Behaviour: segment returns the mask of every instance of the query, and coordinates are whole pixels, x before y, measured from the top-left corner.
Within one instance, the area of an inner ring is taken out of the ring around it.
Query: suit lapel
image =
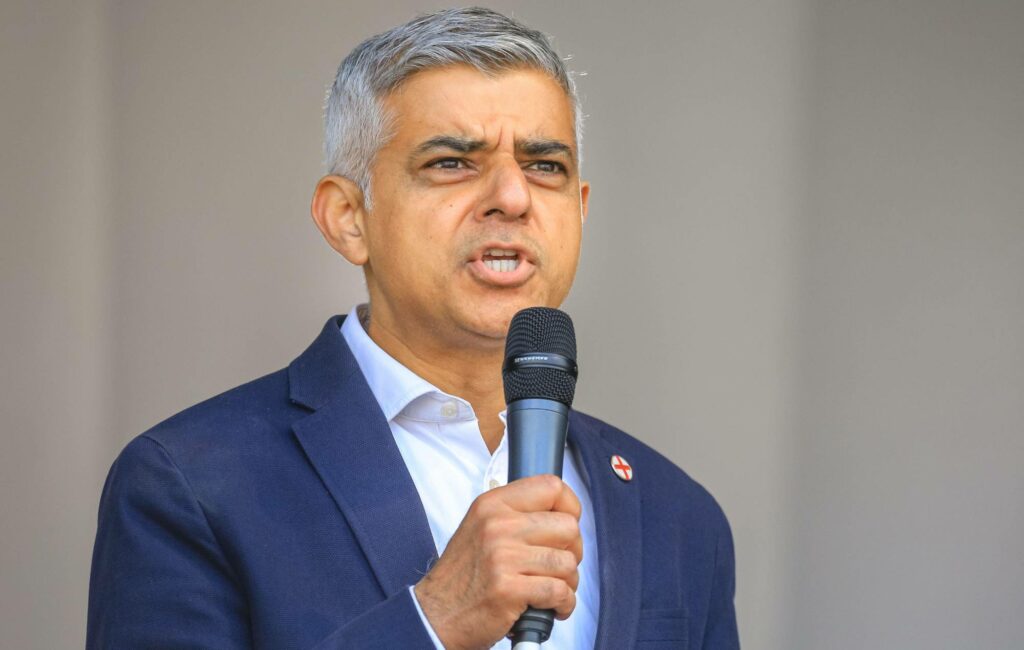
[[[385,419],[340,332],[341,316],[330,319],[314,343],[288,367],[292,401],[315,411],[292,425],[296,437],[350,526],[386,596],[408,585],[419,581],[437,555],[421,501]],[[638,477],[627,483],[618,479],[610,468],[610,457],[621,450],[613,449],[590,424],[573,411],[570,418],[569,441],[577,453],[588,480],[599,542],[600,586],[600,607],[595,649],[604,650],[633,647],[639,616],[641,592],[641,522]]]
[[[329,492],[348,522],[385,594],[390,595],[422,578],[437,555],[421,501],[385,419],[339,330],[340,321],[337,317],[328,322],[320,336],[289,368],[292,400],[316,411],[292,424],[294,434]]]
[[[574,411],[570,417],[569,444],[574,445],[586,471],[594,512],[598,540],[600,573],[600,600],[598,626],[595,645],[596,650],[609,650],[634,647],[641,600],[642,538],[638,479],[634,477],[631,482],[622,482],[613,472],[610,465],[611,456],[622,451],[614,449]]]

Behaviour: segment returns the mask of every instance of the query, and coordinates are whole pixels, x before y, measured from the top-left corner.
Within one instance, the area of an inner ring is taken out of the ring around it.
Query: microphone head
[[[529,398],[551,399],[571,407],[577,379],[576,355],[576,340],[573,324],[568,315],[557,309],[542,307],[531,307],[518,312],[511,321],[506,341],[505,360],[503,367],[504,390],[507,403]]]

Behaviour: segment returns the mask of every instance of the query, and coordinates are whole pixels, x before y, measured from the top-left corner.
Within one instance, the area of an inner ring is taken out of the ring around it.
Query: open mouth
[[[491,288],[513,289],[524,285],[533,277],[537,270],[537,259],[528,248],[516,243],[496,241],[484,242],[467,261],[467,268],[476,281]]]
[[[490,248],[485,250],[481,259],[484,265],[490,270],[501,273],[508,273],[514,271],[519,267],[521,260],[518,252],[510,249]]]

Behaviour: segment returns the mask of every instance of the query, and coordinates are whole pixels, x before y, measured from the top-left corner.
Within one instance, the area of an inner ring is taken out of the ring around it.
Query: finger
[[[551,510],[559,512],[563,512],[571,515],[578,521],[581,516],[581,504],[577,496],[570,486],[566,483],[562,481],[562,487]]]
[[[564,513],[556,512],[543,512],[527,514],[529,526],[523,530],[521,538],[526,544],[570,550],[575,556],[577,564],[581,562],[584,556],[584,548],[578,520]]]
[[[563,580],[574,589],[578,586],[579,576],[575,556],[571,552],[543,547],[525,547],[521,555],[517,558],[515,570],[521,575],[556,578]]]
[[[572,552],[576,559],[577,565],[582,562],[584,555],[584,549],[582,536],[579,536],[565,549]]]
[[[485,493],[501,500],[505,505],[519,512],[538,512],[555,510],[557,505],[566,498],[562,495],[564,483],[559,478],[551,474],[545,474],[522,478]]]
[[[575,590],[571,590],[565,606],[559,608],[555,608],[556,612],[556,619],[562,621],[567,620],[574,610],[576,605],[576,595]]]
[[[529,576],[522,576],[523,591],[526,595],[526,601],[530,607],[538,609],[554,609],[558,620],[564,620],[570,616],[576,605],[576,597],[574,588],[564,581],[556,578]]]
[[[562,549],[566,548],[573,544],[580,536],[579,522],[573,516],[560,512],[536,512],[519,514],[523,527],[520,534],[520,539],[527,544],[537,546],[545,546]]]

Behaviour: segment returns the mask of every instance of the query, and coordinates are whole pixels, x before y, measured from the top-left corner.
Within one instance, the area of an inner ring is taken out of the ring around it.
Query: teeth
[[[515,270],[519,264],[519,260],[515,259],[510,260],[484,260],[483,262],[485,266],[491,270],[498,272],[510,272]]]
[[[496,272],[505,273],[513,271],[519,266],[520,262],[518,253],[514,250],[495,248],[485,250],[483,262],[489,269]]]

